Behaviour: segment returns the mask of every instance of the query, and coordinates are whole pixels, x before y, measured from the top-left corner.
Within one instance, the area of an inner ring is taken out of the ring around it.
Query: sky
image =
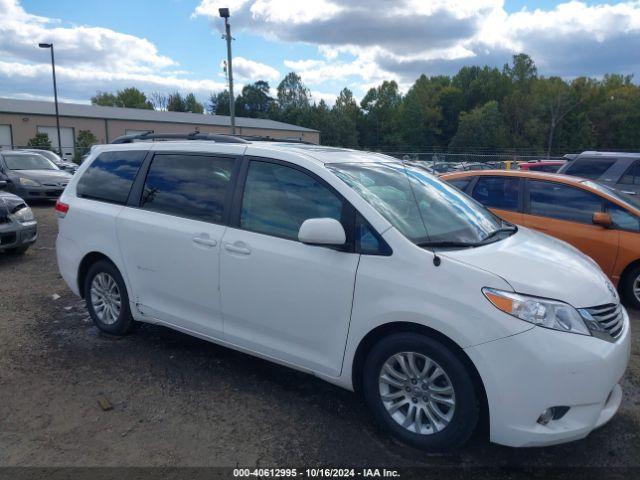
[[[287,72],[297,71],[315,99],[332,103],[341,89],[348,86],[358,99],[384,80],[396,80],[405,92],[419,75],[455,74],[463,65],[489,65],[501,68],[517,52],[531,55],[543,76],[557,75],[568,79],[583,75],[600,77],[606,73],[636,74],[640,65],[640,0],[627,1],[433,0],[71,0],[0,0],[0,97],[52,99],[51,69],[49,51],[37,48],[39,42],[54,42],[59,95],[62,101],[87,103],[97,91],[114,91],[133,85],[147,93],[194,92],[202,101],[227,87],[222,61],[226,60],[226,45],[221,36],[223,25],[217,8],[228,7],[231,11],[235,89],[238,94],[244,84],[266,79],[274,89]]]

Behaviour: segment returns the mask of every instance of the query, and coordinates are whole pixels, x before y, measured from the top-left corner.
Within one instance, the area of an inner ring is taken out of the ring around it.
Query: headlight
[[[507,292],[489,288],[482,288],[483,294],[496,308],[515,317],[539,326],[556,330],[587,335],[591,334],[579,313],[575,308],[563,302]]]
[[[11,218],[21,223],[26,223],[34,221],[35,219],[34,215],[30,207],[26,206],[16,212],[10,215]]]
[[[19,183],[24,186],[39,186],[41,185],[37,182],[31,179],[20,177],[19,179]]]

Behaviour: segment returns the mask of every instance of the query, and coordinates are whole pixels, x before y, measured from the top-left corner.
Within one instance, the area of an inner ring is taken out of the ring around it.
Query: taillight
[[[67,213],[69,209],[69,205],[60,201],[61,200],[57,200],[55,206],[55,210],[60,218],[63,218]]]

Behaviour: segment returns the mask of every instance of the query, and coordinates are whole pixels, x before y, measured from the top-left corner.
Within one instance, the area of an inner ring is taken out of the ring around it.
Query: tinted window
[[[570,186],[562,184],[550,182],[534,180],[529,180],[530,206],[530,214],[535,215],[563,220],[592,224],[593,213],[601,210],[602,201],[600,197],[586,191]]]
[[[620,179],[619,183],[633,185],[640,185],[640,161],[635,161],[629,168]]]
[[[449,179],[448,183],[460,190],[465,191],[468,186],[473,179],[475,177],[465,177],[465,178],[450,180]]]
[[[576,159],[568,168],[565,173],[571,175],[577,176],[590,179],[599,179],[616,161],[615,157],[606,159],[604,158],[599,159],[591,158]]]
[[[473,197],[485,206],[491,208],[495,208],[505,210],[518,210],[519,202],[519,188],[520,182],[519,178],[513,177],[480,177],[473,190]]]
[[[358,214],[356,220],[356,248],[358,253],[373,255],[390,255],[391,253],[390,247],[381,239],[369,224],[362,216]]]
[[[544,165],[535,165],[530,167],[529,170],[536,171],[553,173],[558,171],[561,167],[563,165],[546,165],[542,164]]]
[[[607,210],[611,215],[614,227],[619,229],[637,232],[640,232],[640,217],[636,216],[625,209],[615,204],[611,203],[607,205]]]
[[[209,222],[218,223],[222,222],[225,203],[229,189],[234,159],[186,155],[156,155],[153,159],[146,177],[141,203],[141,208],[152,211]]]
[[[141,151],[115,151],[100,154],[91,164],[82,176],[77,185],[77,196],[121,204],[126,203],[132,184],[146,153]]]
[[[241,212],[240,225],[244,229],[290,239],[297,240],[299,228],[305,220],[312,218],[332,218],[341,221],[342,203],[337,196],[312,177],[298,170],[278,164],[256,161],[251,161],[247,176]]]

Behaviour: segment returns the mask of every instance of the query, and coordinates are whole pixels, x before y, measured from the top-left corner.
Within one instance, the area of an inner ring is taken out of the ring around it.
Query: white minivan
[[[96,147],[68,185],[56,206],[59,218],[57,253],[60,272],[72,291],[84,298],[93,321],[102,331],[122,336],[136,321],[158,324],[306,372],[362,394],[376,421],[393,436],[416,447],[435,450],[462,446],[480,422],[487,422],[492,442],[512,446],[542,446],[580,439],[612,418],[622,401],[620,382],[631,354],[629,318],[609,280],[592,260],[567,244],[540,233],[503,222],[478,203],[419,168],[380,154],[288,142],[245,141],[216,135],[217,141],[197,140],[126,143]]]

